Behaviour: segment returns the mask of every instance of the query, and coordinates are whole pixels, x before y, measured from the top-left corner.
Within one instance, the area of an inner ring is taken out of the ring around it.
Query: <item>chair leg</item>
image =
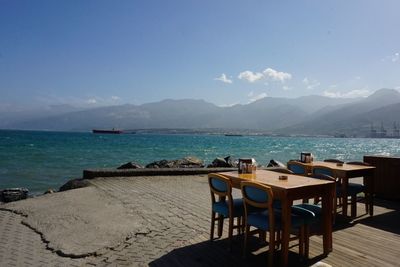
[[[237,216],[237,234],[240,235],[241,233],[241,218],[243,218],[239,216],[238,218]]]
[[[212,211],[211,214],[211,227],[210,236],[210,240],[213,240],[214,238],[215,221],[216,219],[215,217],[216,213]]]
[[[275,248],[275,232],[273,231],[269,231],[269,251],[268,262],[268,266],[273,266],[273,260]]]
[[[357,197],[356,195],[352,195],[351,198],[351,217],[354,217],[352,218],[356,217],[357,213],[356,211],[357,209]]]
[[[222,236],[223,226],[223,222],[224,218],[223,215],[219,215],[218,220],[218,237],[221,237]]]
[[[267,233],[265,231],[259,230],[259,237],[260,243],[265,243],[266,241],[266,235]]]
[[[234,218],[230,216],[229,219],[228,237],[229,241],[229,248],[231,251],[232,247],[232,243],[233,229]]]
[[[310,230],[309,225],[305,225],[304,238],[304,242],[305,246],[304,253],[305,258],[308,259],[309,257],[309,246]]]
[[[241,218],[241,225],[240,230],[241,228],[241,233],[244,234],[245,230],[245,218],[243,215]]]
[[[304,238],[305,228],[304,230],[305,226],[303,225],[302,225],[299,230],[299,254],[302,258],[304,255]]]
[[[276,245],[276,249],[279,249],[281,244],[281,231],[276,231],[276,243],[275,241]]]
[[[246,258],[247,250],[247,245],[248,235],[250,230],[250,226],[246,225],[245,226],[244,240],[243,251],[243,258]]]

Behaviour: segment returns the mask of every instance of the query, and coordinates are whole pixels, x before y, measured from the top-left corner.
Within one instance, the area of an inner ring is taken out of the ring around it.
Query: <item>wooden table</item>
[[[316,162],[304,163],[306,165],[311,169],[307,170],[311,173],[314,166],[322,166],[330,168],[334,171],[334,175],[342,180],[343,209],[343,215],[347,217],[347,210],[348,202],[347,200],[348,196],[347,191],[348,187],[349,179],[357,177],[363,177],[366,194],[366,200],[369,204],[369,208],[368,213],[373,217],[373,199],[374,177],[374,172],[377,167],[371,166],[367,166],[351,164],[343,164],[342,166],[338,166],[337,163],[317,161]]]
[[[264,170],[257,170],[255,174],[238,174],[238,172],[223,172],[219,174],[229,178],[232,182],[232,186],[236,188],[240,188],[240,182],[249,180],[259,182],[267,185],[271,187],[275,198],[280,200],[282,205],[282,245],[281,262],[283,266],[288,266],[289,243],[291,224],[291,209],[294,200],[306,198],[322,197],[322,211],[323,247],[325,256],[332,251],[332,222],[333,200],[335,185],[332,181],[321,180],[297,175],[292,175],[288,174],[288,180],[279,180],[280,173]]]

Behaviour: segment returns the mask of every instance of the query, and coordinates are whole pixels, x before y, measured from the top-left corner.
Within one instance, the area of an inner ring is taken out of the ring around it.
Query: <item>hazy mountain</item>
[[[10,125],[12,128],[25,129],[68,130],[89,130],[93,128],[115,128],[130,129],[163,128],[215,128],[272,130],[288,126],[306,120],[310,114],[316,110],[329,104],[338,104],[348,101],[316,96],[309,96],[293,99],[268,97],[245,105],[237,105],[230,107],[220,107],[202,100],[185,99],[181,100],[164,100],[159,102],[144,104],[139,106],[126,104],[128,105],[104,107],[52,116],[47,116],[39,119],[31,118],[24,121],[18,121]],[[310,103],[319,103],[310,108]]]
[[[61,104],[59,105],[51,105],[39,108],[29,109],[25,109],[21,108],[17,111],[8,109],[9,110],[1,110],[0,115],[0,128],[7,128],[22,122],[40,119],[50,116],[55,116],[72,112],[83,110],[83,108],[78,108],[71,105],[65,104]]]
[[[376,126],[381,124],[382,121],[387,126],[399,121],[400,119],[396,113],[392,113],[396,107],[396,103],[400,103],[400,94],[398,91],[391,89],[381,89],[368,97],[349,104],[341,105],[334,107],[329,111],[314,115],[313,118],[301,123],[296,124],[286,128],[279,130],[279,132],[284,133],[286,132],[296,134],[308,134],[312,135],[319,134],[327,135],[344,134],[351,136],[355,135],[360,136],[367,136],[373,123]]]
[[[144,129],[176,128],[187,129],[247,129],[267,131],[284,134],[332,135],[336,134],[359,135],[366,135],[370,129],[372,123],[377,126],[382,122],[386,124],[396,121],[396,114],[400,101],[400,94],[397,90],[381,89],[366,98],[350,99],[331,98],[320,96],[307,96],[296,98],[281,98],[267,97],[245,105],[237,105],[230,107],[220,107],[202,100],[185,99],[181,100],[173,100],[169,99],[158,102],[139,105],[126,105],[103,107],[86,110],[67,112],[39,118],[30,118],[6,124],[7,128],[29,129],[64,130],[75,130],[86,131],[95,128]],[[0,127],[5,128],[3,123]]]

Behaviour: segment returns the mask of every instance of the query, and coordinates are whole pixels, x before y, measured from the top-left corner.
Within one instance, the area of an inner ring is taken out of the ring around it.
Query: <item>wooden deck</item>
[[[289,259],[290,266],[344,266],[400,266],[400,261],[398,257],[400,253],[400,202],[389,201],[376,199],[374,217],[369,217],[365,212],[365,206],[361,203],[357,206],[358,217],[351,221],[339,216],[334,227],[333,242],[333,251],[326,257],[322,255],[322,238],[318,235],[313,235],[310,240],[310,260],[301,260],[298,255],[297,241],[292,241]],[[259,243],[257,238],[252,239],[249,245],[251,252],[244,261],[242,257],[242,238],[238,237],[234,242],[233,249],[229,252],[226,238],[209,242],[207,234],[192,240],[192,245],[176,249],[149,264],[152,266],[267,266],[267,249]],[[279,255],[276,255],[274,266],[279,266]],[[223,237],[227,237],[226,232]]]

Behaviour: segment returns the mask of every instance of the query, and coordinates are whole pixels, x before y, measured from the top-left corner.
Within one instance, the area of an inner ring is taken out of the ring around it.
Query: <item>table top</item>
[[[257,170],[255,174],[240,174],[236,171],[232,172],[224,172],[219,174],[229,177],[233,182],[239,182],[245,180],[253,181],[265,184],[272,187],[283,189],[292,189],[311,186],[315,186],[327,184],[332,184],[332,181],[323,180],[292,174],[285,174],[272,171],[264,170]],[[284,175],[288,177],[287,180],[280,180],[278,176],[281,176]]]
[[[348,164],[344,163],[342,166],[338,166],[337,163],[328,162],[318,161],[313,161],[315,162],[307,163],[302,163],[305,165],[312,167],[317,166],[321,166],[337,170],[346,171],[366,170],[374,169],[377,167],[373,166],[366,166],[362,165]]]

